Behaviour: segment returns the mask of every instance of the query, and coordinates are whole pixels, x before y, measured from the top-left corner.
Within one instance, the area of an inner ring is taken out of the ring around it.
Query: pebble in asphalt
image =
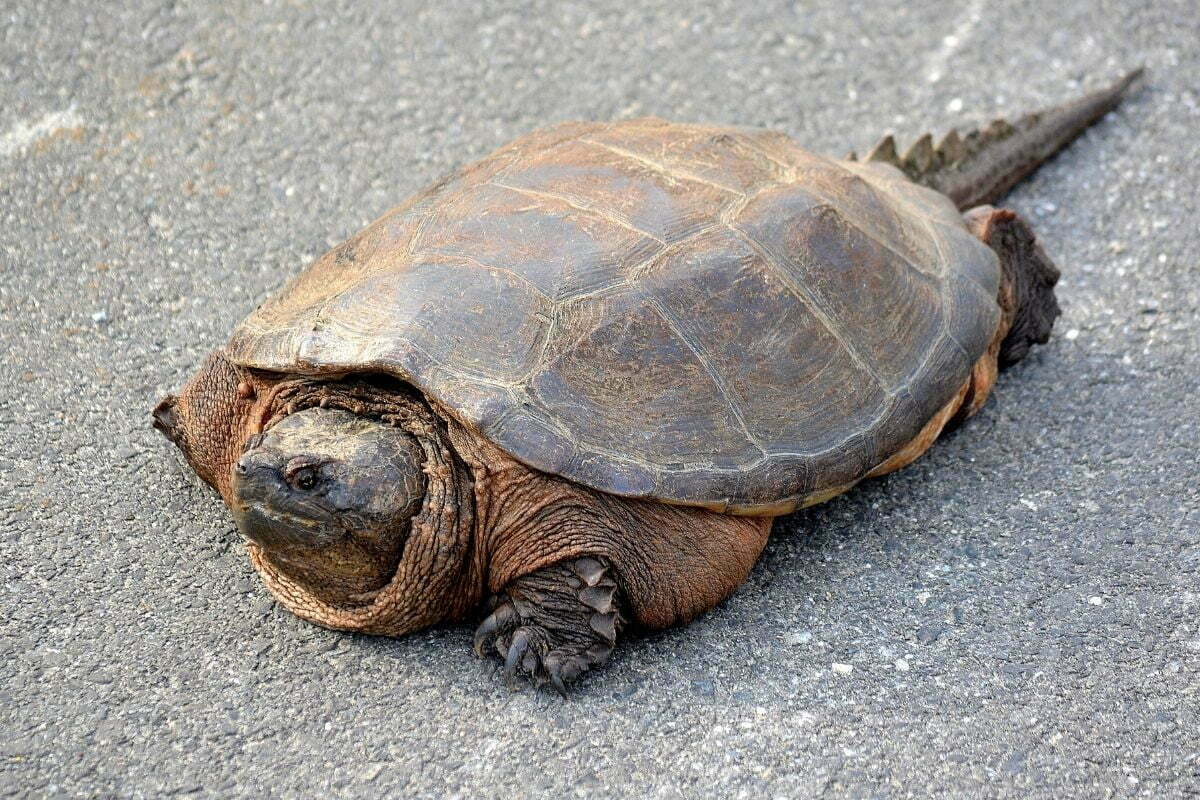
[[[1186,797],[1200,787],[1200,494],[1195,457],[1200,434],[1200,243],[1199,238],[1200,18],[1192,1],[966,0],[938,4],[738,2],[400,4],[212,2],[42,5],[18,0],[0,14],[0,515],[4,607],[0,620],[0,789],[12,796],[777,796]],[[149,404],[182,381],[243,316],[312,258],[442,173],[534,127],[563,119],[642,115],[776,127],[823,153],[864,149],[886,128],[908,135],[1060,101],[1144,61],[1150,85],[1016,192],[1008,204],[1030,217],[1061,268],[1063,316],[1051,343],[1006,376],[985,411],[911,468],[785,520],[745,587],[689,628],[633,639],[603,676],[582,683],[569,703],[531,691],[511,695],[469,651],[470,626],[443,627],[397,641],[333,633],[301,623],[273,604],[248,566],[228,517],[147,425]]]

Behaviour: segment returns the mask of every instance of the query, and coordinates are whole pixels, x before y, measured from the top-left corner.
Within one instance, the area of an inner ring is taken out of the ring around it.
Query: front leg
[[[491,599],[493,611],[477,628],[474,638],[475,652],[481,656],[494,651],[504,662],[506,680],[511,688],[518,674],[528,676],[537,687],[549,682],[561,695],[566,696],[566,684],[608,659],[627,617],[611,565],[605,559],[585,557],[562,561],[511,581]]]

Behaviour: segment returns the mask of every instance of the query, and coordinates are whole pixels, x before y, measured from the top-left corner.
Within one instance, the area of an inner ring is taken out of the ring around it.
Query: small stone
[[[793,631],[787,633],[783,638],[784,643],[790,646],[801,645],[809,643],[813,639],[813,634],[809,631]]]
[[[1070,341],[1076,340],[1080,334],[1079,330],[1073,328],[1066,331],[1065,338]]]
[[[705,696],[713,696],[715,693],[715,685],[713,681],[708,679],[692,680],[693,690],[698,694]]]
[[[271,612],[274,606],[274,601],[270,598],[260,598],[251,603],[251,610],[254,615],[260,617],[265,616]]]
[[[90,315],[92,322],[96,324],[102,324],[108,321],[109,318],[106,310],[102,309],[94,312]]]
[[[961,98],[955,97],[949,101],[946,107],[947,111],[954,113],[961,112],[964,106],[964,102]]]
[[[259,588],[259,584],[249,576],[241,576],[234,580],[231,587],[234,592],[243,594],[255,591]]]
[[[925,645],[929,645],[935,642],[941,637],[944,632],[944,628],[936,625],[929,625],[918,628],[917,635],[917,639],[920,644]]]
[[[1088,598],[1088,603],[1094,606],[1103,606],[1103,599],[1099,596],[1092,596]]]
[[[840,675],[848,675],[852,673],[854,668],[853,665],[842,663],[834,663],[830,666],[833,672]]]
[[[378,762],[374,762],[368,764],[361,768],[358,774],[359,781],[364,782],[372,782],[380,775],[384,768],[384,764]]]
[[[304,645],[302,649],[306,652],[314,654],[319,654],[331,651],[338,646],[338,640],[326,637],[322,637],[311,641]]]
[[[898,659],[894,662],[894,666],[896,670],[902,672],[906,672],[910,670],[910,666],[906,659],[900,658],[902,659]]]
[[[1013,753],[1007,760],[1005,766],[1006,771],[1010,774],[1015,775],[1019,774],[1023,771],[1027,753],[1022,751],[1018,751]]]

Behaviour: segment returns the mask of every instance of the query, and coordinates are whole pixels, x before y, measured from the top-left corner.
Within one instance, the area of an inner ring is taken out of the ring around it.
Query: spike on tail
[[[1012,123],[1002,119],[993,120],[984,127],[961,136],[953,129],[934,147],[930,133],[922,136],[900,156],[891,134],[881,139],[863,160],[887,163],[902,169],[913,181],[947,194],[961,210],[995,202],[1057,152],[1115,107],[1143,73],[1143,68],[1137,68],[1110,86],[1063,105],[1027,114]]]

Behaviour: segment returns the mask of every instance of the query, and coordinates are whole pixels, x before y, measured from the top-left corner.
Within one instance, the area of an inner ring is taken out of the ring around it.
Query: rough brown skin
[[[528,465],[506,451],[452,406],[380,370],[301,375],[242,366],[223,350],[215,352],[177,397],[167,397],[154,411],[155,425],[180,448],[195,471],[221,494],[247,537],[251,560],[279,601],[302,618],[333,628],[398,636],[438,622],[466,619],[486,603],[486,617],[476,630],[475,650],[500,656],[510,683],[519,674],[564,693],[566,684],[607,660],[626,626],[660,628],[686,622],[722,601],[744,581],[767,541],[773,516],[843,493],[859,480],[899,470],[923,454],[947,427],[959,424],[983,407],[1001,369],[1024,358],[1033,344],[1045,342],[1059,312],[1052,289],[1059,276],[1026,223],[1012,212],[983,205],[952,221],[972,249],[979,250],[964,229],[997,254],[1001,274],[994,307],[989,304],[973,367],[968,359],[913,427],[868,468],[814,484],[806,494],[763,484],[743,501],[721,504],[696,496],[619,496]],[[920,146],[899,161],[879,147],[868,160],[892,162],[915,180],[954,187],[954,198],[993,198],[1111,106],[1133,78],[1026,124],[1014,133],[991,127],[961,153],[953,141],[930,155]],[[844,266],[886,265],[888,248],[869,235],[849,248],[836,236],[842,219],[831,205],[791,233],[813,252],[860,260]],[[758,219],[751,213],[754,196],[728,205],[742,217],[721,217],[732,230],[762,224],[758,239],[771,242],[778,216],[792,200],[785,194]],[[359,249],[385,247],[372,234],[326,264],[339,292],[361,279],[356,264],[371,262]],[[861,213],[871,195],[853,195],[871,181],[844,184],[850,213]],[[817,164],[810,176],[815,186],[837,178]],[[703,146],[733,147],[736,139],[720,133]],[[319,313],[306,323],[315,334],[328,322]],[[737,248],[712,249],[722,259]],[[908,246],[907,233],[896,233],[895,241]],[[651,120],[638,136],[664,123]],[[500,218],[519,210],[500,206]]]

